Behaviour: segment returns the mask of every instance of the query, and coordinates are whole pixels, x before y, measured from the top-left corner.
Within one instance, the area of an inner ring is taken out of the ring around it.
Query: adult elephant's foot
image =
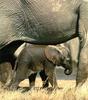
[[[81,73],[79,70],[78,75],[76,81],[76,93],[81,94],[86,96],[88,93],[88,78],[87,73],[84,72],[84,69]]]
[[[87,79],[84,83],[80,84],[82,83],[79,83],[76,88],[76,93],[80,94],[82,96],[87,96],[88,94],[88,77]]]
[[[77,75],[76,82],[76,94],[78,94],[79,96],[79,93],[82,98],[84,97],[85,99],[88,94],[88,71],[86,67],[85,66],[82,68],[83,67],[79,68]]]
[[[78,87],[69,88],[68,90],[64,91],[63,96],[65,99],[66,100],[88,100],[88,86],[86,89],[85,85],[86,87],[88,84],[88,83],[86,83],[82,86],[80,87],[76,86]]]

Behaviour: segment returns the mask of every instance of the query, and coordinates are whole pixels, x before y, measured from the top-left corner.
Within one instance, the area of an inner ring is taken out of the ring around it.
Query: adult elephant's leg
[[[5,86],[9,86],[7,85],[11,82],[13,74],[12,67],[10,63],[9,62],[5,64],[8,66],[5,66],[8,74],[7,75],[7,79],[5,85]]]
[[[76,85],[79,86],[84,85],[82,84],[88,81],[88,44],[86,44],[82,49],[80,53],[79,58],[78,69],[76,81]]]
[[[0,80],[3,84],[4,85],[8,84],[11,80],[12,78],[12,67],[10,63],[8,62],[2,62],[4,63],[0,64]]]
[[[79,17],[80,15],[78,22],[79,28],[78,32],[79,30],[79,37],[80,43],[79,56],[79,60],[77,74],[76,83],[77,87],[82,86],[84,86],[86,82],[87,84],[88,82],[88,1],[86,0],[82,1],[82,2],[79,8]],[[88,88],[88,83],[87,86]]]
[[[34,87],[35,85],[35,81],[37,73],[34,73],[32,74],[28,77],[30,85],[30,89]]]
[[[44,70],[41,70],[39,73],[43,83],[42,87],[45,88],[49,86],[48,77],[45,72]]]

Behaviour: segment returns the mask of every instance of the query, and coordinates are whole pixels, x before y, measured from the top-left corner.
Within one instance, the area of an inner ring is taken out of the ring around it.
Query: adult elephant
[[[83,84],[87,79],[88,77],[88,67],[87,69],[88,61],[87,62],[88,54],[87,52],[88,50],[87,46],[88,46],[87,42],[88,26],[88,0],[2,0],[4,1],[0,1],[0,63],[7,61],[12,63],[10,64],[14,65],[11,59],[15,59],[13,55],[14,51],[25,41],[25,42],[29,42],[33,44],[39,44],[43,45],[48,44],[55,44],[65,42],[73,38],[78,37],[79,37],[80,43],[79,50],[79,61],[78,66],[77,81],[77,85]]]

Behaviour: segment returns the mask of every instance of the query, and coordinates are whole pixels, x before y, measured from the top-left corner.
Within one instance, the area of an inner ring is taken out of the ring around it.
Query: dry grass
[[[12,92],[13,91],[8,91],[1,89],[0,92],[0,100],[88,100],[88,93],[86,92],[84,96],[84,93],[77,91],[79,92],[75,92],[75,89],[69,89],[70,87],[73,88],[75,85],[75,81],[73,80],[60,80],[59,82],[58,80],[58,85],[61,89],[54,91],[50,92],[42,89],[43,90],[40,90],[36,89],[28,92],[22,93],[20,91],[16,91]],[[41,82],[40,78],[37,78],[36,83],[36,87],[41,87]],[[21,82],[20,86],[22,86],[27,87],[28,85],[28,80],[24,80],[26,81]]]
[[[88,100],[88,96],[87,95],[88,93],[84,91],[85,90],[83,89],[87,87],[82,87],[84,88],[80,91],[82,92],[80,92],[79,88],[78,91],[75,92],[75,89],[69,89],[75,87],[75,78],[76,74],[74,73],[70,76],[67,76],[62,74],[63,72],[63,70],[59,70],[61,69],[57,70],[57,79],[58,85],[60,89],[59,89],[55,91],[49,91],[37,88],[34,90],[28,92],[22,93],[20,92],[22,91],[13,91],[15,92],[8,91],[1,89],[0,92],[0,100]],[[36,87],[40,87],[42,86],[42,82],[40,78],[38,77],[36,80],[35,85]],[[19,86],[23,87],[27,87],[29,86],[28,81],[29,80],[25,80],[19,84],[21,85]],[[84,85],[87,86],[88,84]],[[73,71],[75,72],[77,71]]]

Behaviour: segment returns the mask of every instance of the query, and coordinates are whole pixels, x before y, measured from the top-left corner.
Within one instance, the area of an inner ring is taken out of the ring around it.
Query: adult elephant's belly
[[[70,12],[66,10],[67,11],[63,11],[66,13],[64,13],[60,11],[56,12],[52,11],[51,13],[51,11],[47,11],[47,13],[43,13],[43,11],[38,13],[34,13],[37,12],[36,10],[30,18],[29,16],[29,24],[26,30],[28,36],[28,32],[29,34],[29,38],[30,36],[33,40],[34,38],[33,42],[43,44],[43,43],[46,44],[44,43],[49,44],[53,44],[64,42],[72,38],[77,34],[75,34],[76,32],[77,16],[78,15],[71,13],[73,12]]]
[[[49,12],[49,13],[45,15],[41,14],[43,15],[39,14],[41,15],[38,14],[36,18],[37,20],[37,22],[33,20],[31,22],[29,30],[31,30],[31,34],[30,32],[31,37],[42,43],[42,42],[51,43],[57,43],[57,42],[59,43],[64,42],[72,38],[76,35],[76,30],[77,16],[74,14],[70,12],[68,14],[66,10],[66,13],[60,12]]]
[[[20,40],[32,43],[39,44],[55,44],[64,42],[68,40],[77,36],[76,33],[77,15],[75,12],[75,7],[70,1],[70,0],[64,1],[66,0],[61,0],[63,1],[62,3],[58,2],[60,0],[28,0],[28,2],[26,2],[26,0],[5,0],[1,3],[0,4],[1,8],[0,9],[0,46],[4,46],[11,43],[11,42]],[[69,1],[69,6],[68,4],[67,6],[68,2],[67,1]]]

